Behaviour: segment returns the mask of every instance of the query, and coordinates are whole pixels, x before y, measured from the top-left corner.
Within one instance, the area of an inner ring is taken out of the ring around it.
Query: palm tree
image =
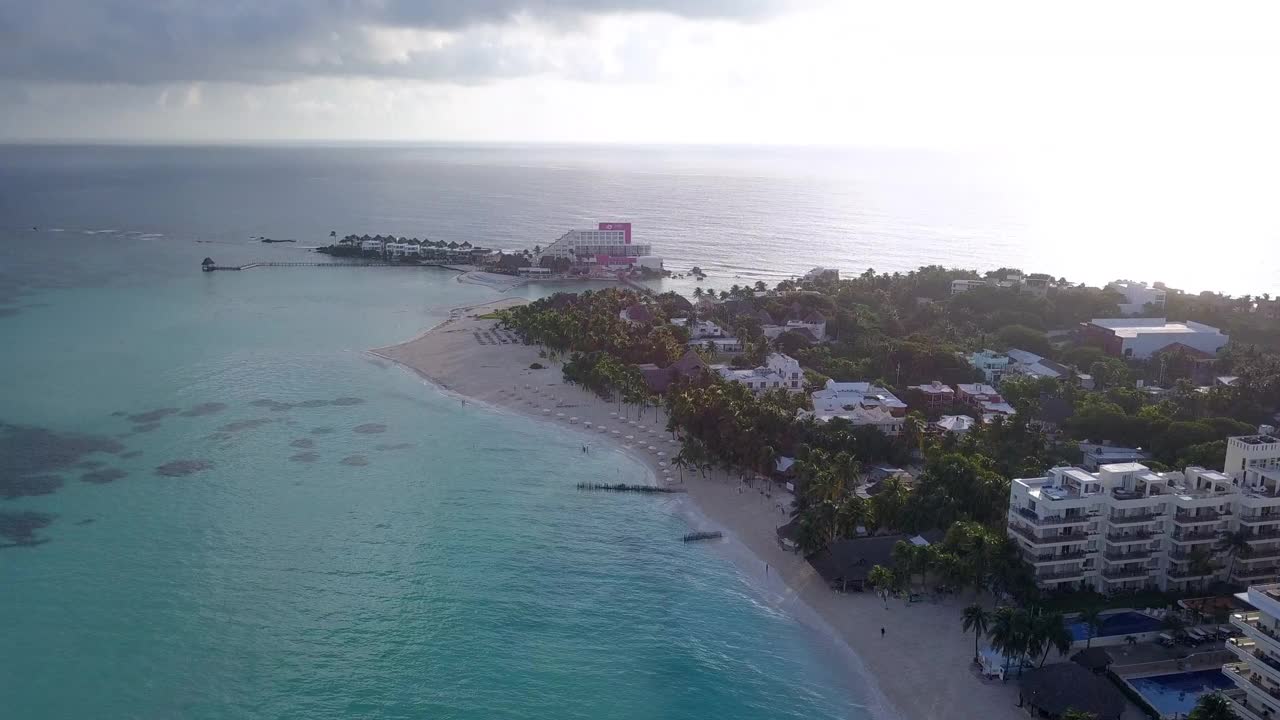
[[[1026,640],[1021,628],[1017,610],[1012,607],[1001,607],[995,611],[992,616],[988,636],[993,647],[1001,652],[1005,659],[1005,668],[1007,677],[1010,663],[1013,657],[1022,655],[1026,647]]]
[[[1042,612],[1036,614],[1032,621],[1032,632],[1036,639],[1038,644],[1043,647],[1042,655],[1038,667],[1043,667],[1050,650],[1056,649],[1060,655],[1065,655],[1069,652],[1073,639],[1071,633],[1067,628],[1062,614],[1057,612]]]
[[[1247,559],[1252,555],[1252,547],[1249,543],[1249,534],[1243,530],[1238,530],[1225,535],[1221,540],[1219,549],[1225,551],[1229,557],[1228,572],[1228,579],[1233,575],[1235,562],[1237,557]]]
[[[1092,640],[1101,629],[1101,608],[1096,606],[1092,606],[1081,612],[1081,620],[1086,624],[1087,632],[1086,648],[1090,647]]]
[[[964,608],[962,615],[964,632],[973,630],[975,634],[974,647],[974,658],[977,659],[979,654],[979,642],[982,635],[986,633],[991,619],[991,614],[978,603],[974,603]]]
[[[895,579],[893,573],[885,567],[876,564],[868,573],[867,580],[868,585],[875,589],[882,598],[886,609],[888,608],[887,600],[889,592],[895,584]]]
[[[1188,716],[1188,720],[1238,720],[1238,716],[1232,709],[1226,697],[1220,692],[1214,692],[1200,697],[1195,707]]]
[[[1061,716],[1061,720],[1097,720],[1096,714],[1080,710],[1070,709]]]

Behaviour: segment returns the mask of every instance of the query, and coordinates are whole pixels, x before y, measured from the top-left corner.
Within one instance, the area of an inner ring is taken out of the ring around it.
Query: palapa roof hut
[[[1046,666],[1026,673],[1019,681],[1020,706],[1026,706],[1033,717],[1050,718],[1060,718],[1072,709],[1092,714],[1098,720],[1119,720],[1125,708],[1125,700],[1118,690],[1109,682],[1076,662],[1066,662]]]

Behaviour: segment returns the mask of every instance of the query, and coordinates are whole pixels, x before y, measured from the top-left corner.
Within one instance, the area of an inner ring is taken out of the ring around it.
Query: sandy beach
[[[876,595],[833,592],[799,555],[783,550],[776,540],[775,529],[786,521],[791,499],[785,492],[748,487],[718,473],[707,479],[685,471],[682,483],[676,470],[668,481],[658,464],[676,453],[680,446],[670,440],[661,410],[650,409],[634,426],[635,410],[630,409],[630,418],[618,418],[619,407],[563,382],[559,365],[539,357],[539,348],[511,341],[514,337],[495,331],[496,322],[479,317],[496,309],[526,302],[518,298],[452,310],[449,319],[406,343],[369,351],[401,364],[450,392],[494,407],[546,419],[582,433],[583,443],[602,450],[618,448],[648,465],[658,482],[686,489],[699,530],[722,530],[727,538],[720,542],[744,571],[760,578],[770,598],[799,620],[849,647],[849,670],[864,676],[871,689],[870,709],[877,718],[911,720],[1001,720],[1027,717],[1017,706],[1016,682],[983,681],[970,667],[974,636],[961,630],[960,609],[974,600],[969,594],[944,601],[910,604],[891,599],[887,607]],[[548,366],[540,370],[529,369],[534,362]],[[661,458],[649,446],[665,453]]]

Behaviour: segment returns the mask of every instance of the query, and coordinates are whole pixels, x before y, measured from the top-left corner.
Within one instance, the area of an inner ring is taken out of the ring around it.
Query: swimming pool
[[[1127,681],[1142,697],[1163,716],[1179,717],[1190,713],[1201,696],[1217,690],[1233,687],[1234,683],[1218,669],[1211,669],[1193,672],[1163,675],[1131,679]]]
[[[1162,621],[1147,615],[1134,611],[1125,611],[1103,616],[1101,620],[1101,627],[1093,637],[1101,637],[1127,635],[1134,635],[1159,631],[1163,626]],[[1072,622],[1068,626],[1074,640],[1081,641],[1086,640],[1089,636],[1089,629],[1086,622]]]

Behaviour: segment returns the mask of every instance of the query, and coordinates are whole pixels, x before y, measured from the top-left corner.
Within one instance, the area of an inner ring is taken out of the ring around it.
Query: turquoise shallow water
[[[576,482],[602,478],[641,481],[643,468],[616,452],[580,456],[578,438],[551,426],[459,403],[399,369],[371,359],[361,350],[404,340],[442,318],[448,306],[495,297],[435,270],[284,269],[203,275],[193,270],[202,248],[121,236],[108,246],[91,236],[65,240],[57,249],[2,254],[9,283],[23,263],[40,271],[19,290],[20,312],[1,317],[0,418],[24,445],[3,460],[10,472],[22,461],[63,482],[50,493],[0,500],[0,513],[39,512],[55,516],[33,546],[0,549],[0,609],[6,646],[0,657],[0,716],[19,718],[863,718],[860,684],[848,676],[839,654],[770,603],[714,546],[679,543],[688,526],[670,501],[578,493]],[[112,470],[128,473],[110,482],[83,482],[81,476]],[[120,446],[81,455],[86,438]]]

